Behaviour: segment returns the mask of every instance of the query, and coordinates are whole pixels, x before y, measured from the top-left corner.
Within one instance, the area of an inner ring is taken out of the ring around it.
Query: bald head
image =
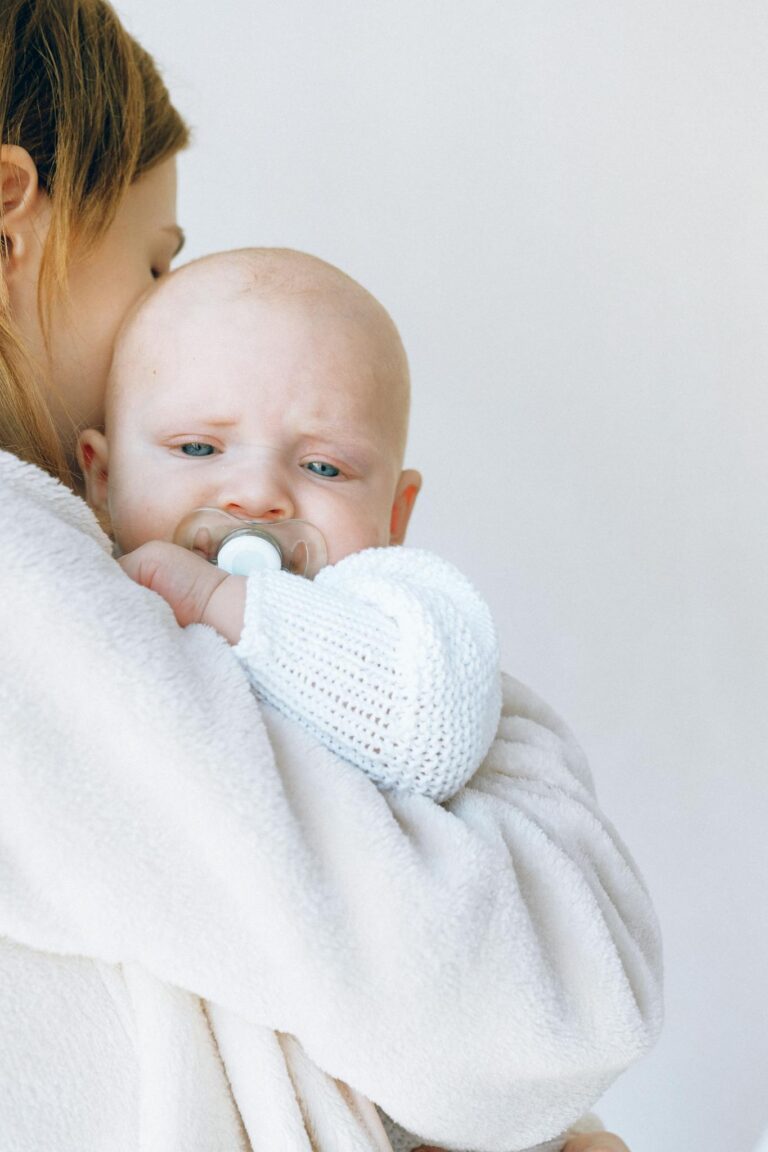
[[[407,360],[397,330],[384,308],[354,280],[315,257],[280,249],[252,249],[205,257],[168,276],[139,302],[123,327],[116,346],[107,398],[106,434],[92,428],[81,434],[79,452],[91,506],[108,516],[118,547],[126,553],[148,540],[173,540],[177,524],[194,509],[216,507],[245,520],[306,520],[325,536],[329,563],[366,548],[402,543],[421,481],[419,473],[402,467],[408,420],[409,384]]]
[[[225,316],[250,305],[253,325],[282,312],[304,320],[308,326],[325,326],[339,337],[356,342],[361,352],[361,367],[372,374],[372,382],[386,402],[401,461],[405,449],[410,402],[410,381],[407,357],[396,326],[385,308],[361,285],[333,265],[308,254],[289,249],[251,248],[209,255],[188,264],[170,274],[140,300],[125,321],[116,341],[107,405],[107,419],[128,387],[133,401],[142,380],[151,387],[153,372],[144,371],[156,355],[159,334],[170,344],[186,340],[191,332],[204,333],[210,341],[230,339]]]

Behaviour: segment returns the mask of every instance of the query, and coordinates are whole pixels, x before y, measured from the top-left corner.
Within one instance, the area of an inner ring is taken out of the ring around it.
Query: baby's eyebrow
[[[342,442],[357,446],[364,446],[374,441],[374,434],[361,430],[360,422],[354,420],[346,421],[342,420],[334,421],[329,420],[317,421],[312,420],[307,422],[302,432],[303,439],[327,443]]]
[[[242,423],[242,418],[240,414],[224,408],[206,411],[196,404],[190,405],[177,405],[173,408],[163,407],[160,415],[164,423],[173,424],[177,426],[185,425],[229,427]]]
[[[241,421],[239,417],[218,416],[206,416],[203,420],[197,422],[207,427],[227,428],[239,425]]]
[[[155,434],[164,437],[200,434],[204,434],[213,430],[225,430],[238,426],[241,422],[238,417],[218,416],[208,416],[202,417],[190,412],[164,413],[157,420],[155,427]]]
[[[337,426],[320,429],[311,428],[304,432],[299,439],[303,443],[307,445],[335,449],[342,447],[352,450],[364,450],[371,444],[371,438],[360,436],[356,429],[349,429]]]

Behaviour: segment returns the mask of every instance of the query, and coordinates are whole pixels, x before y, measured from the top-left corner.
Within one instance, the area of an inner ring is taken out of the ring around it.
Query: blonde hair
[[[38,305],[44,329],[48,304],[56,292],[66,293],[68,260],[74,240],[86,247],[96,243],[109,226],[128,187],[142,174],[187,145],[189,131],[174,107],[152,59],[126,31],[107,0],[0,0],[0,143],[24,147],[36,165],[40,185],[50,198],[51,216],[38,289]],[[38,381],[10,313],[7,283],[0,275],[0,446],[68,481],[70,474]],[[0,238],[4,229],[0,204]]]

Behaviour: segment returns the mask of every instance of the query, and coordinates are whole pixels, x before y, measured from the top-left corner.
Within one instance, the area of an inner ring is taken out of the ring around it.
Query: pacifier
[[[257,570],[283,570],[311,579],[327,563],[327,551],[323,536],[313,525],[301,520],[288,520],[265,522],[244,520],[215,508],[201,508],[192,512],[179,523],[172,541],[197,553],[229,574],[246,576]]]

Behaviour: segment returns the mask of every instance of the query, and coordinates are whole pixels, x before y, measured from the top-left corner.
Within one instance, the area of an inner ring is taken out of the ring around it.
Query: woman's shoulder
[[[81,533],[95,541],[107,552],[111,552],[111,544],[88,505],[63,484],[35,465],[26,462],[9,452],[0,451],[0,497],[6,521],[5,531],[11,531],[17,537],[55,530],[57,524]]]

